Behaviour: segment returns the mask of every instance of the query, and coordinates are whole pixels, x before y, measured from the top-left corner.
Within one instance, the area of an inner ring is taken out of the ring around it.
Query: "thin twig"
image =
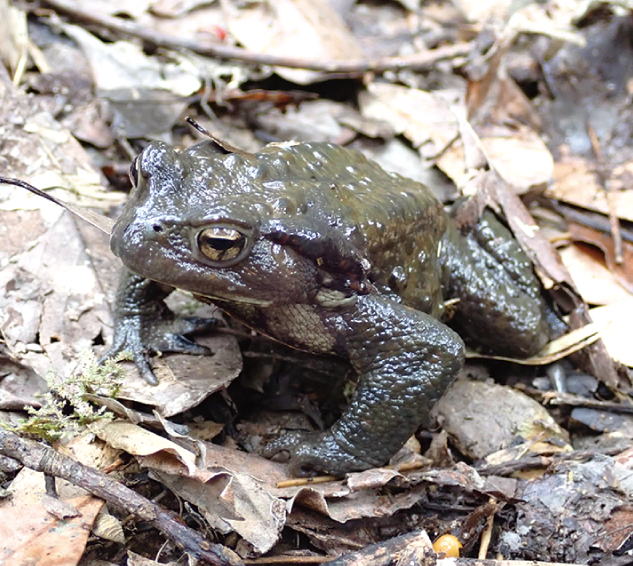
[[[612,447],[607,449],[597,450],[577,450],[572,452],[558,453],[549,455],[533,454],[526,455],[517,460],[513,460],[505,463],[480,467],[475,467],[476,471],[483,476],[509,476],[517,472],[538,469],[547,468],[554,464],[565,462],[575,461],[580,462],[589,460],[597,455],[606,456],[614,456],[622,452],[622,447]]]
[[[105,233],[110,235],[114,224],[113,220],[86,207],[81,206],[66,202],[45,192],[22,180],[0,176],[0,184],[7,184],[19,187],[29,191],[37,195],[58,205],[91,224]]]
[[[236,60],[254,64],[295,68],[334,73],[356,74],[367,72],[382,72],[388,70],[407,69],[419,71],[429,70],[439,61],[467,55],[471,50],[471,44],[461,43],[442,47],[408,56],[380,58],[371,60],[312,60],[252,52],[245,49],[208,42],[197,41],[158,32],[141,27],[127,20],[97,13],[91,8],[85,7],[72,0],[43,0],[48,5],[57,11],[64,12],[72,17],[96,24],[113,31],[142,39],[155,45],[172,49],[186,49],[205,56]]]
[[[188,554],[204,563],[216,566],[243,566],[243,563],[236,554],[221,545],[210,542],[178,520],[174,514],[164,509],[102,473],[57,452],[48,446],[29,440],[23,439],[17,435],[0,428],[0,454],[15,459],[30,469],[67,480],[74,485],[81,487],[96,496],[144,521],[149,522]]]
[[[600,141],[589,119],[587,121],[587,130],[594,154],[597,160],[597,172],[600,184],[605,192],[605,197],[607,202],[611,231],[614,247],[614,262],[620,266],[623,262],[623,248],[621,230],[612,188],[612,183],[610,183],[610,175],[607,171],[607,166],[605,158],[601,148]]]
[[[489,549],[492,537],[492,533],[494,524],[494,518],[495,516],[493,512],[487,517],[486,521],[486,525],[481,535],[481,541],[479,550],[478,555],[478,559],[485,560]],[[497,502],[492,496],[489,500],[489,504],[492,506],[496,506]]]

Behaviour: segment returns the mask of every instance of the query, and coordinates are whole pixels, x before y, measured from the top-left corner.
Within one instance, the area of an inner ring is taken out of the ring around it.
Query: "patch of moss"
[[[50,391],[41,396],[42,403],[40,408],[27,408],[29,417],[16,426],[10,427],[12,431],[52,442],[66,435],[76,435],[87,425],[96,421],[115,417],[104,407],[98,407],[85,399],[85,394],[96,394],[109,397],[116,397],[126,376],[125,370],[117,362],[129,358],[129,354],[123,352],[115,358],[99,363],[92,352],[88,351],[81,355],[81,370],[74,375],[64,379],[51,372],[45,377]]]

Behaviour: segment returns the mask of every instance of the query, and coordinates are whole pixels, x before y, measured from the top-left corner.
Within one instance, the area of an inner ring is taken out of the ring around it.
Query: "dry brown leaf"
[[[99,278],[85,248],[86,244],[73,218],[57,206],[20,188],[1,185],[0,190],[0,222],[7,231],[0,249],[0,284],[5,291],[0,297],[0,312],[3,316],[2,331],[10,352],[41,375],[54,368],[62,376],[72,371],[77,364],[77,355],[91,346],[95,337],[108,334],[109,310],[104,293],[103,279]],[[121,195],[98,193],[101,176],[77,141],[47,113],[42,111],[30,98],[0,83],[0,132],[5,143],[4,164],[6,176],[18,177],[42,188],[52,185],[66,187],[71,190],[61,190],[64,199],[79,205],[107,208],[115,202],[121,202]]]
[[[346,25],[327,0],[273,0],[245,4],[235,0],[221,0],[230,33],[249,50],[261,53],[288,55],[314,60],[339,60],[360,59],[363,55],[354,37]],[[301,84],[307,84],[324,78],[324,74],[298,69],[276,68],[277,73],[290,81]]]
[[[235,531],[247,541],[260,553],[264,553],[271,549],[278,541],[286,519],[286,502],[275,496],[258,480],[246,473],[217,471],[204,483],[191,478],[173,475],[158,471],[153,471],[161,482],[180,497],[195,504],[212,528],[224,533]]]
[[[619,284],[613,275],[605,266],[602,260],[600,252],[590,247],[582,245],[570,245],[559,251],[563,262],[569,271],[578,288],[581,295],[590,305],[607,305],[628,299],[632,296]]]
[[[181,116],[187,105],[186,97],[199,90],[202,86],[201,69],[196,68],[192,61],[177,55],[165,60],[145,54],[140,46],[126,41],[104,43],[94,35],[79,26],[63,24],[64,32],[79,44],[90,64],[96,92],[110,102],[110,107],[114,115],[114,128],[119,135],[130,137],[154,137],[165,135]]]
[[[630,367],[633,367],[633,348],[631,348],[631,321],[633,321],[633,299],[629,298],[630,299],[602,307],[591,309],[590,313],[593,320],[598,324],[605,325],[605,329],[601,332],[601,336],[611,356],[618,361]]]
[[[76,488],[68,488],[66,482],[58,481],[57,486],[61,502],[72,506],[80,512],[79,516],[59,519],[50,514],[45,507],[44,498],[47,498],[44,475],[24,467],[13,481],[8,490],[12,497],[0,499],[0,552],[2,566],[20,566],[33,563],[43,566],[65,564],[71,566],[78,563],[84,551],[91,527],[104,502]]]
[[[368,85],[367,90],[360,93],[359,102],[363,116],[389,123],[396,133],[405,135],[426,160],[432,160],[447,148],[458,136],[458,127],[457,120],[450,108],[450,104],[460,97],[459,91],[452,91],[439,94],[403,86],[374,82]]]
[[[604,523],[600,534],[601,536],[596,539],[595,546],[604,552],[608,553],[621,550],[633,533],[633,512],[630,508],[614,509],[611,515]]]
[[[195,454],[171,441],[131,423],[120,421],[113,422],[101,422],[91,427],[91,431],[110,446],[141,458],[151,457],[168,467],[172,473],[186,473],[194,476],[197,470]]]
[[[605,190],[601,187],[594,166],[584,158],[576,156],[566,156],[556,162],[553,175],[554,181],[546,193],[546,196],[608,215],[609,209]],[[633,190],[611,191],[611,197],[619,218],[626,220],[633,221]],[[610,180],[611,184],[620,182],[623,187],[629,188],[633,165],[628,164],[614,169]]]
[[[476,132],[489,162],[512,188],[516,192],[521,194],[533,188],[544,188],[551,178],[553,170],[553,158],[539,134],[541,123],[540,117],[535,107],[518,85],[509,77],[506,68],[506,54],[516,39],[518,31],[509,25],[487,53],[471,64],[470,79],[467,86],[465,103],[469,122]],[[472,173],[464,166],[463,153],[469,149],[463,147],[464,139],[458,144],[454,144],[440,165],[461,187],[465,184],[465,179]]]
[[[40,566],[57,566],[61,564],[69,566],[80,562],[93,522],[104,501],[91,496],[84,496],[69,500],[81,513],[78,517],[58,519],[49,514],[41,504],[21,504],[13,498],[0,502],[0,552],[3,558],[2,562],[3,566],[19,566],[36,563]],[[16,521],[17,516],[20,520]]]
[[[522,126],[515,130],[509,130],[500,135],[485,135],[479,139],[489,158],[492,165],[496,168],[503,179],[510,184],[516,193],[523,194],[536,187],[543,187],[551,180],[554,169],[554,163],[551,153],[538,134],[526,126]],[[469,178],[469,174],[464,165],[464,148],[462,142],[458,141],[444,154],[439,158],[437,164],[458,186],[463,187]]]
[[[616,260],[615,245],[612,235],[596,229],[573,222],[569,222],[568,227],[572,240],[587,243],[598,248],[603,252],[606,263],[610,271],[623,288],[625,288],[629,293],[633,293],[633,246],[629,241],[621,241],[622,258],[622,262],[618,264]]]
[[[280,531],[286,523],[286,513],[299,505],[313,509],[339,522],[381,515],[388,515],[415,505],[427,487],[421,485],[393,496],[387,506],[382,495],[383,486],[395,480],[407,482],[403,475],[393,470],[373,471],[349,475],[349,486],[340,481],[279,488],[277,484],[291,478],[287,466],[266,460],[258,456],[208,443],[196,442],[205,464],[190,468],[174,455],[178,446],[163,438],[125,423],[113,423],[103,428],[116,445],[135,455],[142,465],[149,468],[152,474],[181,497],[195,504],[212,527],[224,533],[234,531],[242,536],[260,552],[264,552],[278,540]],[[106,438],[100,431],[99,437]]]
[[[443,426],[463,454],[474,459],[485,458],[489,455],[508,448],[519,441],[533,443],[526,447],[530,451],[552,451],[552,445],[563,446],[566,451],[572,450],[568,443],[568,435],[554,420],[544,407],[526,395],[512,388],[495,384],[467,379],[460,379],[455,382],[432,410],[442,417]],[[551,444],[536,444],[535,440],[542,442],[551,440]]]
[[[255,547],[258,552],[267,552],[277,541],[285,523],[286,505],[274,492],[276,482],[288,478],[285,466],[274,463],[257,456],[207,443],[199,442],[197,446],[204,455],[204,464],[199,466],[194,453],[169,440],[130,423],[116,422],[99,425],[94,428],[95,434],[108,443],[133,455],[169,488],[181,497],[195,505],[212,527],[224,533],[235,531]]]
[[[131,400],[155,407],[163,417],[170,417],[197,405],[214,392],[224,389],[238,376],[242,368],[242,358],[236,337],[228,334],[215,333],[210,336],[197,337],[197,342],[208,347],[215,353],[211,356],[194,356],[183,354],[172,354],[152,359],[152,366],[159,382],[157,385],[150,385],[142,378],[132,362],[121,363],[129,374],[118,394],[119,399]]]

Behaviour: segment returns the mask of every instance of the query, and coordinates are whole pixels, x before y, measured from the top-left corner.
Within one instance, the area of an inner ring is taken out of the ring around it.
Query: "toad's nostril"
[[[153,224],[152,228],[155,233],[160,233],[163,231],[163,227],[159,224]]]

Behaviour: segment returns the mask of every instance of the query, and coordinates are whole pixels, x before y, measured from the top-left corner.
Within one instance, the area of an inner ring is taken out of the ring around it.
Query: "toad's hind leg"
[[[328,430],[316,433],[287,435],[268,445],[266,455],[271,456],[281,451],[288,451],[291,457],[290,462],[295,474],[309,469],[338,474],[384,465],[401,447],[420,425],[428,424],[431,409],[453,380],[463,364],[463,343],[456,333],[429,315],[394,302],[378,294],[359,296],[354,304],[347,307],[320,310],[324,326],[339,337],[338,353],[349,359],[359,378],[358,386],[347,409],[339,420]]]
[[[485,211],[478,223],[469,234],[463,236],[451,225],[443,242],[442,261],[447,271],[446,297],[459,299],[451,325],[456,326],[462,335],[470,339],[476,344],[488,348],[496,354],[518,357],[528,357],[536,353],[549,339],[550,331],[546,316],[546,306],[541,294],[541,288],[534,274],[532,264],[510,232],[490,211]]]

